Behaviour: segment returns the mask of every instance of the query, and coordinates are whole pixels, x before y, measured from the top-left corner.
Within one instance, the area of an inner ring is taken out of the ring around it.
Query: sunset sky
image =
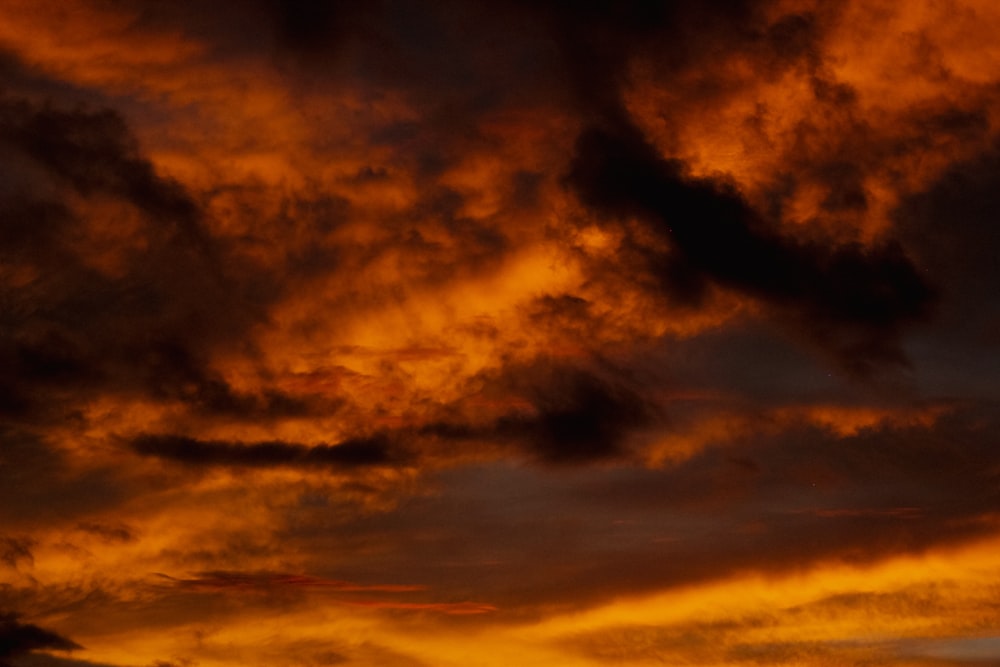
[[[994,0],[219,0],[0,0],[0,667],[258,667],[945,666],[1000,665],[1000,4]]]

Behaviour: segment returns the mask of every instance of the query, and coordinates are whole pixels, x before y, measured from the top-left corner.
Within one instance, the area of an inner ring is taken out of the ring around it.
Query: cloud
[[[996,421],[995,406],[968,406],[938,417],[932,425],[922,421],[873,423],[848,435],[792,417],[778,426],[775,415],[744,420],[725,436],[679,463],[653,469],[624,465],[560,467],[557,475],[549,469],[485,464],[440,474],[429,479],[438,493],[401,503],[392,512],[330,523],[328,509],[307,513],[297,508],[282,539],[291,544],[348,545],[362,553],[378,553],[380,567],[390,570],[407,567],[434,590],[461,597],[480,596],[494,603],[503,619],[529,617],[538,610],[599,608],[609,600],[659,590],[673,590],[741,576],[775,577],[847,563],[864,567],[908,554],[937,553],[992,534],[997,462],[992,424]],[[363,573],[371,564],[359,559],[344,571]]]
[[[16,569],[19,563],[24,562],[30,564],[33,562],[33,556],[31,550],[33,543],[30,539],[5,536],[0,538],[0,561],[10,567]]]
[[[985,298],[997,276],[997,268],[990,251],[1000,243],[992,212],[997,204],[995,185],[1000,179],[1000,144],[992,142],[983,144],[977,154],[953,164],[923,190],[904,199],[895,213],[897,227],[921,258],[921,262],[940,282],[943,296],[938,327],[964,337],[967,345],[987,344],[994,339],[998,315],[990,299]],[[961,125],[966,122],[960,117],[953,121]],[[981,121],[972,119],[974,126]]]
[[[650,421],[652,416],[642,398],[624,383],[606,379],[591,371],[565,366],[547,364],[543,361],[529,368],[509,371],[509,377],[514,389],[530,403],[532,410],[501,416],[494,427],[499,436],[526,443],[530,452],[546,463],[583,463],[624,456],[627,452],[626,441],[633,432]]]
[[[25,100],[4,100],[0,133],[4,138],[42,166],[46,171],[84,195],[108,194],[125,199],[161,223],[179,225],[185,234],[196,235],[198,208],[178,183],[157,175],[151,163],[139,156],[135,141],[120,114],[108,109],[96,111],[66,110],[45,106],[39,108]],[[205,241],[196,237],[190,241],[200,243]]]
[[[109,663],[101,663],[90,661],[67,658],[40,653],[31,653],[24,656],[17,658],[14,667],[118,667]],[[151,667],[163,667],[160,663],[156,663]],[[162,663],[164,665],[169,665],[173,663]]]
[[[213,571],[200,573],[195,578],[177,579],[161,574],[165,578],[179,587],[200,590],[261,590],[283,588],[331,589],[343,592],[409,592],[425,590],[423,586],[397,584],[360,584],[346,581],[327,579],[305,575],[274,572],[251,572]]]
[[[341,48],[345,39],[358,36],[362,31],[358,20],[366,8],[366,3],[354,1],[332,4],[316,0],[293,0],[286,2],[270,0],[267,4],[272,15],[276,38],[279,45],[292,51],[313,55],[319,52],[335,52]]]
[[[704,600],[677,613],[713,609],[712,582],[734,581],[722,607],[761,594],[753,582],[881,568],[933,583],[964,544],[996,535],[998,322],[996,307],[996,10],[985,2],[687,2],[520,0],[405,2],[76,2],[73,9],[9,0],[0,32],[5,93],[0,99],[0,514],[0,595],[31,618],[58,618],[96,664],[203,661],[266,664],[497,662],[666,661],[730,664],[891,661],[896,645],[852,644],[842,622],[890,618],[919,597],[832,598],[810,606],[772,597],[746,618],[659,626],[652,620],[617,624],[624,609],[660,592]],[[604,629],[572,645],[546,644],[547,622],[587,618]],[[85,661],[21,653],[18,662],[60,665]],[[953,610],[937,599],[918,636]],[[955,637],[980,631],[971,623],[948,626]]]
[[[839,662],[891,665],[921,657],[953,658],[957,665],[961,658],[986,660],[995,647],[995,639],[980,635],[995,621],[996,605],[988,602],[993,591],[977,589],[977,584],[953,580],[899,586],[899,582],[881,581],[877,572],[869,572],[867,580],[859,573],[859,586],[834,595],[806,593],[804,602],[763,609],[752,604],[729,610],[708,609],[696,619],[683,615],[665,618],[663,623],[621,624],[590,632],[572,632],[560,642],[571,650],[606,664],[650,661],[737,664],[784,664],[821,665]],[[942,639],[914,639],[931,624]],[[814,628],[806,638],[795,633],[803,626]],[[950,640],[946,637],[969,633],[963,639]],[[828,633],[824,629],[840,625],[838,629]],[[925,664],[954,664],[929,661]]]
[[[315,408],[332,409],[330,400],[318,406],[271,388],[243,391],[234,388],[212,364],[213,350],[224,340],[251,344],[244,338],[247,328],[265,317],[265,307],[277,294],[264,275],[250,280],[245,265],[209,233],[200,203],[178,182],[160,175],[140,151],[122,116],[111,110],[62,109],[52,104],[37,104],[26,99],[5,98],[0,106],[0,132],[4,137],[4,159],[13,176],[0,194],[0,208],[8,222],[3,229],[7,278],[3,288],[7,323],[0,345],[5,370],[0,379],[0,407],[13,417],[32,422],[40,416],[64,409],[92,394],[144,395],[151,400],[186,403],[193,412],[253,420],[303,416]]]
[[[483,416],[462,418],[463,404],[445,407],[439,420],[428,420],[413,426],[388,429],[375,435],[350,438],[335,444],[302,444],[283,441],[217,441],[184,436],[145,433],[134,438],[128,443],[133,452],[193,466],[273,467],[311,468],[332,467],[346,470],[374,466],[397,466],[418,463],[430,464],[463,456],[461,447],[478,447],[482,456],[492,456],[500,449],[524,452],[528,457],[546,465],[582,465],[603,460],[621,460],[636,455],[629,441],[656,422],[656,410],[634,386],[610,373],[540,359],[530,364],[507,368],[499,375],[486,373],[479,381],[484,384],[483,396],[504,396],[507,404]]]
[[[470,447],[476,448],[483,459],[514,454],[544,465],[571,466],[625,460],[635,455],[632,440],[657,422],[657,407],[642,394],[643,388],[619,369],[582,359],[572,363],[543,356],[523,363],[513,363],[496,371],[485,371],[471,379],[469,394],[453,404],[443,406],[436,416],[410,428],[400,429],[395,436],[405,442],[428,463],[463,458]]]
[[[497,606],[488,603],[464,601],[453,602],[360,597],[356,594],[424,593],[427,586],[407,584],[367,584],[302,575],[273,572],[250,572],[216,571],[199,573],[195,578],[176,579],[162,574],[158,575],[182,590],[213,593],[261,593],[269,595],[289,591],[299,591],[306,593],[335,594],[337,604],[380,610],[441,613],[446,615],[467,616],[486,614],[497,611]]]
[[[643,269],[657,278],[665,293],[684,304],[701,304],[710,283],[741,292],[792,313],[808,333],[833,349],[842,362],[862,371],[868,362],[900,358],[895,339],[900,326],[926,316],[933,294],[899,244],[887,242],[867,248],[859,243],[841,244],[791,238],[773,231],[732,184],[687,176],[682,162],[663,158],[632,124],[621,123],[616,126],[594,126],[581,133],[567,181],[583,202],[602,214],[620,219],[636,215],[659,242],[660,246],[633,241],[631,250],[644,263]]]
[[[21,547],[27,548],[36,557],[35,550],[25,540],[37,530],[40,522],[49,527],[65,521],[73,523],[118,506],[139,491],[135,482],[111,467],[104,465],[90,466],[80,469],[63,448],[26,429],[9,427],[0,431],[4,465],[0,467],[0,515],[9,530],[29,530],[24,535],[18,534],[9,554],[14,560],[24,564],[31,564]],[[159,484],[154,484],[146,489],[156,488]]]
[[[352,467],[390,464],[394,461],[389,442],[385,437],[360,438],[343,441],[334,445],[321,444],[310,446],[279,441],[246,443],[218,441],[203,441],[182,436],[147,435],[136,438],[131,444],[132,449],[141,455],[158,457],[190,465],[215,465],[261,467],[286,466],[312,467],[319,466]]]
[[[16,614],[6,613],[0,616],[0,664],[7,665],[6,661],[32,652],[39,649],[47,649],[65,651],[69,651],[83,648],[74,642],[60,635],[32,624],[21,623]]]
[[[83,522],[77,525],[79,530],[110,543],[126,543],[134,541],[138,538],[134,531],[124,524],[108,524],[93,522]]]
[[[679,2],[647,2],[640,0],[621,2],[592,2],[585,6],[556,0],[542,3],[515,3],[515,6],[529,6],[541,20],[555,40],[577,103],[583,107],[585,114],[619,114],[622,109],[621,93],[627,82],[631,61],[638,56],[648,56],[654,54],[659,68],[666,73],[674,73],[686,65],[703,62],[713,49],[732,49],[730,38],[739,45],[749,32],[744,26],[756,23],[753,4],[744,0],[728,0],[706,7]],[[697,34],[688,28],[698,24]]]
[[[1000,655],[1000,638],[993,636],[982,636],[984,637],[946,639],[900,642],[899,653],[906,657],[918,656],[935,659],[936,662],[953,661],[953,663],[946,662],[942,664],[970,665],[994,663]]]
[[[498,608],[491,604],[475,602],[424,603],[374,600],[364,601],[354,600],[347,602],[348,605],[377,609],[408,611],[425,611],[436,612],[456,616],[472,616],[492,613]]]

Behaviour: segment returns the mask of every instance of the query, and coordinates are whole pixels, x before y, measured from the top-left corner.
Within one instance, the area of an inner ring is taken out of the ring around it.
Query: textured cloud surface
[[[83,0],[66,3],[0,0],[0,663],[14,667],[222,667],[230,665],[990,665],[1000,660],[1000,307],[997,303],[1000,191],[1000,7],[984,0],[885,2],[850,0],[355,2],[243,0],[221,3]]]

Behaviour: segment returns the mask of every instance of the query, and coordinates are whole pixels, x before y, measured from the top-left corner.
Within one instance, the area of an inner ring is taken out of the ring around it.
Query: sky
[[[0,667],[160,667],[829,666],[965,667],[1000,664],[1000,19],[994,0],[660,0],[228,0],[221,2],[137,0],[0,0]]]

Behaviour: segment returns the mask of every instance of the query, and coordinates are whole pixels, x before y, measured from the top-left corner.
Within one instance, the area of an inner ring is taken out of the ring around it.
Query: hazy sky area
[[[994,0],[339,0],[0,0],[0,667],[310,667],[983,666],[1000,664],[1000,4]]]

